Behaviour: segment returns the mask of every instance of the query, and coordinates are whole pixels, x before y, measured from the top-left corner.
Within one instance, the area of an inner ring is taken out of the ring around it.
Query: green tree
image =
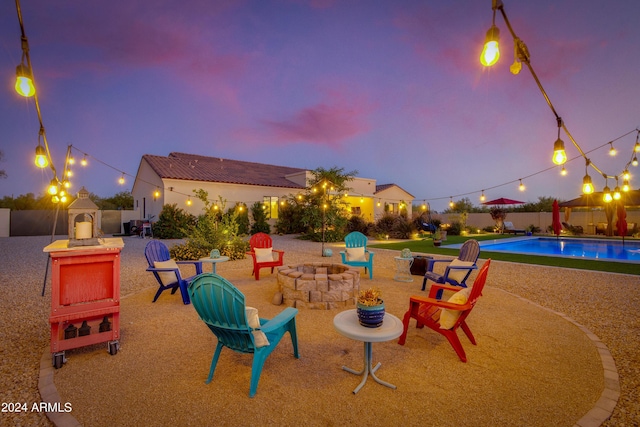
[[[340,241],[344,236],[348,219],[347,210],[348,205],[345,199],[345,195],[350,189],[347,184],[354,179],[357,171],[345,173],[343,168],[332,167],[331,169],[318,168],[311,172],[312,176],[308,183],[301,203],[303,207],[301,220],[308,227],[306,236],[315,241],[320,241],[324,238],[324,242]]]
[[[105,198],[101,198],[91,193],[90,197],[98,207],[99,209],[104,210],[122,210],[133,209],[134,199],[130,191],[124,191],[117,193],[113,196]]]

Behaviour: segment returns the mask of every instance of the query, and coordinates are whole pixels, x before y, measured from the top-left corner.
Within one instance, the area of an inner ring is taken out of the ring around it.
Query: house
[[[147,154],[142,157],[132,189],[134,208],[140,212],[140,219],[157,220],[164,204],[175,204],[191,214],[198,215],[203,212],[204,203],[194,196],[194,190],[202,189],[208,193],[209,200],[219,204],[220,197],[226,204],[225,209],[237,205],[243,205],[250,207],[256,202],[261,202],[268,206],[269,218],[275,221],[278,217],[278,208],[282,202],[290,197],[304,192],[308,181],[312,176],[311,171],[304,169],[175,152],[171,152],[167,157]],[[346,198],[352,214],[359,215],[368,221],[374,221],[383,215],[385,207],[393,213],[405,208],[410,216],[413,196],[395,184],[377,186],[375,179],[355,177],[349,184],[351,188]]]

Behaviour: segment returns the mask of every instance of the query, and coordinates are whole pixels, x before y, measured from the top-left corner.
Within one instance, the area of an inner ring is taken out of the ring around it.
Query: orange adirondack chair
[[[424,325],[445,336],[454,349],[461,361],[466,362],[467,358],[457,333],[458,327],[462,329],[473,345],[477,345],[475,339],[467,323],[466,319],[475,305],[481,294],[486,281],[491,259],[484,263],[477,276],[472,287],[462,289],[458,287],[441,284],[433,284],[428,298],[417,296],[410,297],[410,306],[403,319],[404,330],[398,342],[401,346],[405,344],[408,329],[411,318],[416,319],[416,327],[421,329]],[[439,289],[457,291],[447,302],[435,297]]]
[[[252,235],[249,242],[250,244],[250,252],[246,252],[253,257],[253,270],[252,275],[255,275],[255,279],[259,281],[259,272],[260,268],[271,267],[271,273],[273,273],[274,267],[283,265],[283,259],[284,251],[280,250],[274,250],[272,247],[272,240],[270,236],[262,232]]]

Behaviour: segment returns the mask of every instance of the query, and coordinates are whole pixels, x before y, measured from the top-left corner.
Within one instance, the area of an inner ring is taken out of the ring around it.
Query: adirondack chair
[[[211,383],[222,348],[226,347],[240,353],[253,354],[252,371],[251,375],[249,396],[253,397],[256,392],[262,369],[266,359],[276,347],[285,333],[289,333],[292,341],[294,358],[299,358],[295,317],[298,310],[291,307],[286,308],[270,320],[257,317],[257,309],[245,306],[245,297],[237,288],[224,278],[212,273],[205,273],[196,277],[190,284],[188,288],[192,304],[201,319],[217,337],[218,341],[212,360],[206,384]]]
[[[283,265],[283,259],[284,251],[280,250],[274,250],[272,247],[272,240],[270,236],[265,233],[260,232],[252,235],[249,242],[250,244],[250,251],[246,253],[252,256],[253,260],[253,270],[252,275],[255,275],[255,279],[259,281],[259,271],[261,268],[270,267],[273,274],[274,267]]]
[[[340,252],[342,259],[342,263],[348,265],[358,267],[364,267],[366,273],[368,269],[370,279],[372,279],[373,273],[373,263],[374,253],[369,251],[366,247],[367,245],[367,237],[359,232],[355,231],[348,234],[345,238],[345,244],[346,250]]]
[[[447,283],[454,286],[466,287],[466,281],[473,270],[477,268],[476,264],[480,251],[479,243],[475,239],[470,239],[465,242],[460,249],[458,257],[454,260],[436,259],[432,259],[428,260],[427,270],[424,277],[422,288],[423,292],[426,287],[427,280],[431,280],[436,283],[443,284]],[[443,274],[439,274],[433,271],[435,264],[443,262],[448,262],[449,264],[446,268]],[[441,297],[442,293],[441,291],[437,297]]]
[[[463,363],[468,360],[457,333],[457,329],[461,328],[472,344],[476,345],[475,339],[468,325],[466,320],[482,293],[486,280],[491,259],[488,259],[480,270],[471,288],[461,289],[457,287],[441,284],[433,284],[428,298],[420,296],[410,296],[410,308],[405,314],[403,320],[403,332],[398,341],[399,345],[405,345],[410,319],[416,319],[416,327],[421,329],[424,325],[445,336]],[[456,292],[447,302],[435,296],[439,290],[448,290]]]
[[[197,275],[202,273],[202,263],[199,261],[176,261],[171,259],[168,247],[163,243],[157,240],[151,240],[145,247],[145,255],[149,266],[146,271],[152,272],[159,284],[159,288],[155,295],[153,302],[155,302],[163,291],[170,289],[173,295],[179,287],[184,304],[190,304],[187,287],[189,282]],[[178,264],[193,264],[197,273],[193,276],[182,278]]]

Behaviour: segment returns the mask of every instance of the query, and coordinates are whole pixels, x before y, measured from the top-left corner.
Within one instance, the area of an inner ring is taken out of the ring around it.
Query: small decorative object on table
[[[401,257],[404,258],[413,258],[411,251],[409,248],[404,248],[401,252]]]
[[[357,304],[357,312],[359,323],[363,326],[371,328],[376,328],[382,325],[385,313],[384,302],[381,297],[381,291],[377,288],[369,288],[360,291]]]
[[[220,253],[218,249],[213,249],[210,254],[210,258],[214,258],[215,259],[220,258]]]

